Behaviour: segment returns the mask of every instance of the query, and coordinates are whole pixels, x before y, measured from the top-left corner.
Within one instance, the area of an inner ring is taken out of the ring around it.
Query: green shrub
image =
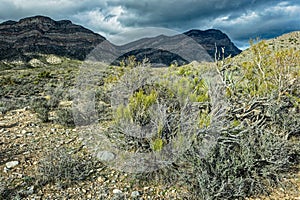
[[[38,76],[40,78],[51,78],[51,72],[49,71],[43,71],[39,73]]]
[[[63,108],[56,111],[56,113],[57,117],[56,122],[64,126],[70,127],[74,127],[75,125],[73,117],[73,113],[71,108]]]
[[[48,104],[46,99],[42,98],[43,99],[39,99],[33,100],[33,102],[31,104],[32,109],[37,113],[39,119],[43,122],[49,122],[49,114],[50,108]]]

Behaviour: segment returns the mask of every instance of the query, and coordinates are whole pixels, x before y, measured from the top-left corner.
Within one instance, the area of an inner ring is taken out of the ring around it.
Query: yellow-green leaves
[[[153,147],[151,147],[153,151],[161,151],[163,147],[163,140],[160,138],[156,138],[153,142],[152,140],[152,145],[151,146]]]

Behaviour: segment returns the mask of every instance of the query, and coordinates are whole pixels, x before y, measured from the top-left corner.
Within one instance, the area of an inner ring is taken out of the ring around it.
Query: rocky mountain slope
[[[215,44],[219,53],[222,52],[221,48],[225,47],[224,57],[231,55],[234,56],[241,52],[230,40],[228,36],[219,30],[208,30],[204,31],[196,30],[191,30],[182,34],[169,37],[162,35],[151,38],[146,38],[121,46],[116,46],[107,41],[104,37],[89,30],[81,26],[73,24],[71,21],[66,20],[56,21],[48,17],[40,16],[35,16],[22,19],[18,21],[7,21],[0,24],[0,60],[16,60],[29,61],[38,54],[52,54],[69,57],[75,59],[84,60],[89,53],[98,45],[102,42],[106,41],[106,46],[109,50],[109,54],[113,54],[119,62],[126,56],[135,55],[139,61],[145,57],[149,58],[151,62],[157,62],[168,65],[175,61],[180,65],[194,60],[201,61],[208,61],[214,59],[215,55]],[[180,54],[184,51],[184,58]],[[195,44],[200,44],[196,48]]]
[[[238,55],[242,51],[236,47],[231,41],[229,37],[224,33],[219,30],[213,29],[203,31],[199,30],[191,30],[184,33],[186,35],[190,37],[203,46],[203,48],[207,51],[210,56],[214,58],[215,54],[215,47],[217,47],[217,54],[222,53],[222,48],[224,48],[224,53],[224,57],[228,57],[229,55],[233,56]],[[220,54],[221,58],[223,55],[221,54]],[[216,56],[219,57],[219,55]]]
[[[197,30],[191,30],[182,34],[171,36],[160,35],[155,37],[148,38],[144,38],[121,46],[115,47],[113,54],[123,55],[118,57],[117,61],[120,61],[126,57],[133,55],[140,61],[145,57],[149,58],[151,63],[157,63],[162,64],[167,66],[176,61],[180,65],[186,64],[192,61],[212,61],[216,58],[217,59],[221,59],[224,57],[235,56],[241,53],[241,50],[236,47],[231,41],[227,35],[219,30],[211,29],[205,31]]]
[[[81,60],[83,60],[88,53],[96,46],[100,43],[105,40],[105,38],[81,26],[73,24],[72,22],[67,20],[57,21],[47,17],[41,16],[35,16],[22,19],[18,22],[14,21],[7,21],[0,24],[0,60],[15,60],[17,59],[26,60],[30,59],[30,54],[34,53],[47,54],[53,54],[61,56],[65,56]]]

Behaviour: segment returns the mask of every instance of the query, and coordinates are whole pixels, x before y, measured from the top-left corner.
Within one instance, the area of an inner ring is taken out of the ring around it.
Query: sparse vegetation
[[[67,149],[63,148],[58,148],[60,149],[55,149],[51,151],[51,150],[44,155],[40,161],[38,169],[38,173],[37,177],[38,185],[43,185],[47,183],[54,182],[61,185],[61,187],[65,187],[75,181],[81,181],[87,178],[93,171],[95,165],[92,161],[88,161],[83,158],[81,158],[77,155],[73,155],[72,151],[68,151]]]
[[[155,188],[151,194],[158,198],[168,198],[170,194],[169,188],[179,194],[173,199],[244,199],[252,196],[269,195],[272,188],[289,186],[283,181],[294,170],[298,170],[300,158],[299,136],[300,124],[300,80],[300,49],[279,47],[287,42],[295,45],[298,40],[293,37],[283,39],[259,42],[237,57],[222,59],[214,63],[191,64],[184,66],[173,66],[169,68],[151,68],[151,64],[147,62],[137,63],[133,56],[125,60],[117,67],[111,66],[100,73],[96,82],[95,99],[95,107],[98,115],[97,122],[117,148],[131,152],[146,153],[162,153],[166,147],[176,139],[175,147],[183,147],[185,137],[191,140],[190,146],[168,162],[165,167],[152,171],[130,175],[115,171],[108,167],[99,169],[91,158],[78,154],[83,149],[82,141],[77,136],[71,108],[72,99],[68,92],[74,88],[80,62],[59,58],[61,63],[49,64],[43,56],[39,59],[44,65],[26,68],[24,62],[22,70],[15,74],[16,64],[1,63],[0,96],[0,117],[5,117],[8,113],[14,117],[13,110],[26,107],[22,112],[33,112],[40,120],[24,124],[23,131],[17,130],[18,122],[5,125],[0,124],[1,143],[0,152],[0,162],[1,166],[13,158],[19,158],[24,163],[30,162],[30,167],[34,165],[38,171],[19,168],[10,170],[6,173],[1,172],[0,199],[25,198],[44,190],[53,191],[52,185],[61,185],[61,191],[68,193],[67,188],[79,188],[85,181],[90,187],[97,182],[108,187],[100,190],[108,194],[112,192],[113,185],[122,185],[128,192],[136,188],[144,195],[149,194],[143,186]],[[220,88],[213,92],[215,79],[207,80],[203,74],[211,71],[220,81]],[[7,141],[19,142],[20,138],[30,141],[30,145],[10,146]],[[207,137],[215,137],[214,143],[206,147]],[[100,199],[107,199],[112,196],[92,193]],[[42,150],[42,142],[53,145]],[[21,178],[17,177],[14,171],[26,174]],[[149,135],[140,137],[146,127]],[[27,131],[27,127],[38,127],[33,131]],[[13,155],[11,148],[21,149]],[[20,154],[25,157],[28,153],[34,160],[29,156],[22,160]],[[17,137],[10,138],[11,133],[16,133]],[[39,158],[32,155],[41,150],[38,154]],[[34,189],[27,193],[32,185]]]

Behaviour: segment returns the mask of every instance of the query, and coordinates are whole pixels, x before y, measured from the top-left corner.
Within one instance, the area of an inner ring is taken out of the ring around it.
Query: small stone
[[[55,132],[56,130],[56,128],[51,128],[51,132]]]
[[[19,163],[19,161],[11,161],[6,163],[6,168],[9,169],[16,167]]]
[[[27,188],[27,194],[30,195],[34,193],[34,186],[30,186],[32,187]]]
[[[91,193],[90,195],[89,193],[87,196],[88,199],[91,199],[92,197]]]
[[[24,107],[23,110],[26,111],[30,109],[30,107],[28,106],[26,107]]]
[[[117,195],[122,194],[122,191],[118,189],[114,189],[113,192],[113,194],[119,194]]]
[[[30,136],[34,135],[33,134],[32,132],[29,132],[25,135]]]
[[[6,173],[8,172],[8,168],[6,167],[5,166],[3,172]]]
[[[28,132],[26,130],[22,130],[21,132],[22,134],[26,134]]]
[[[103,183],[105,181],[104,178],[100,177],[98,177],[97,180],[99,183]]]
[[[115,157],[116,156],[112,153],[108,151],[102,151],[98,153],[97,156],[101,161],[110,161],[114,159]]]
[[[27,126],[32,127],[38,126],[34,123],[31,123]]]
[[[133,191],[131,194],[132,199],[133,198],[136,198],[140,196],[140,195],[139,191]]]

